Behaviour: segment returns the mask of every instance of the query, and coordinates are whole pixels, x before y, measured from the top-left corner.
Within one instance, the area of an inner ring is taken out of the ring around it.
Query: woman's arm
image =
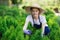
[[[41,20],[42,24],[42,35],[41,36],[43,37],[45,29],[45,26],[48,26],[46,20],[45,16],[43,16]]]
[[[30,20],[29,16],[28,18],[27,16],[23,29],[24,33],[30,35],[32,32],[29,30],[27,30],[28,24]]]
[[[43,23],[45,24],[42,24],[42,37],[43,37],[46,25],[48,27],[47,23]]]
[[[27,17],[24,25],[23,30],[27,30],[28,25],[29,21],[29,18]]]

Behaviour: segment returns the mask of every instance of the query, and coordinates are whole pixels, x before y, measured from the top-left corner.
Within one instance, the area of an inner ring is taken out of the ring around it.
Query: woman
[[[44,13],[44,10],[37,4],[33,4],[32,6],[28,6],[24,8],[28,11],[26,12],[30,12],[30,15],[27,16],[24,27],[23,28],[24,33],[30,35],[32,32],[29,30],[27,30],[28,24],[30,22],[34,28],[38,29],[42,28],[42,33],[41,31],[42,34],[41,35],[43,38],[43,35],[47,35],[50,31],[48,28],[47,21],[46,23],[46,18],[40,14]]]

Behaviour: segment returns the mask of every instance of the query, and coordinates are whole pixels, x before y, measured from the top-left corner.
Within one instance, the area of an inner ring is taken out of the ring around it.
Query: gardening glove
[[[33,33],[29,30],[24,30],[24,33],[28,35],[31,35]]]

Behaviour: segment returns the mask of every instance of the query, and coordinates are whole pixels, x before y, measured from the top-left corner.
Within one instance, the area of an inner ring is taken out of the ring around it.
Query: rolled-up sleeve
[[[41,20],[42,26],[42,36],[44,34],[45,26],[48,26],[47,23],[45,16],[42,16],[40,20]]]
[[[41,19],[42,24],[48,23],[47,22],[45,16],[42,16]]]

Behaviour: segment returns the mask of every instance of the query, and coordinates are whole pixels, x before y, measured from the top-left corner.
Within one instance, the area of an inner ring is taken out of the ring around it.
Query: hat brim
[[[23,10],[24,9],[27,11],[25,12],[31,13],[31,8],[35,8],[39,9],[40,13],[40,14],[45,12],[45,10],[40,7],[28,6],[23,6]]]

